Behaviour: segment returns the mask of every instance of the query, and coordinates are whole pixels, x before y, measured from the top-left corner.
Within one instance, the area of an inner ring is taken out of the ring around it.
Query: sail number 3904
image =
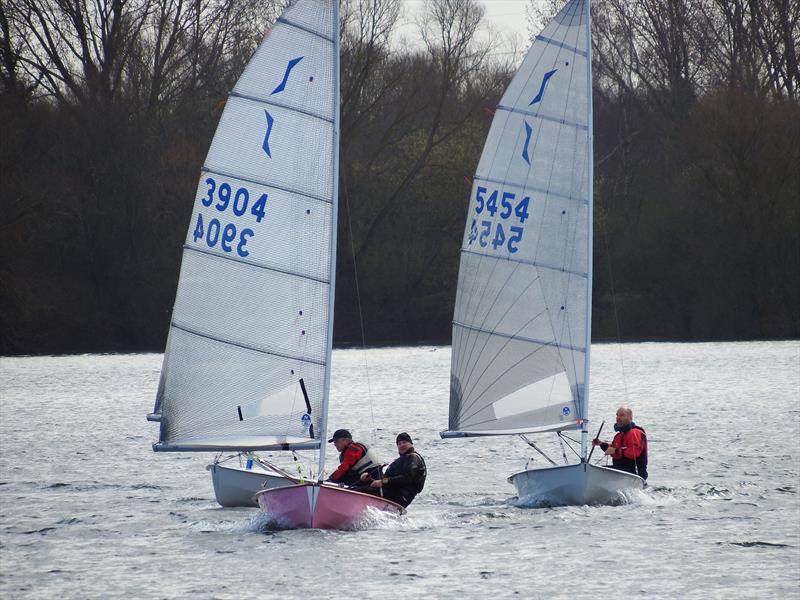
[[[245,187],[240,187],[234,192],[229,183],[222,183],[218,186],[215,180],[210,177],[205,180],[208,189],[206,195],[201,200],[202,205],[209,208],[213,207],[222,214],[229,210],[237,217],[243,217],[248,213],[254,216],[256,223],[260,223],[265,215],[266,204],[268,196],[265,192],[251,204],[249,190]],[[246,247],[247,241],[254,235],[254,231],[249,228],[238,229],[234,223],[223,223],[216,217],[205,220],[202,213],[198,212],[192,236],[195,242],[202,240],[211,248],[215,248],[219,244],[220,249],[227,253],[235,251],[240,257],[246,257],[250,254]]]
[[[525,196],[518,201],[514,192],[501,192],[495,189],[487,196],[488,188],[481,186],[476,186],[476,198],[475,213],[479,215],[484,214],[490,216],[492,220],[473,218],[468,237],[468,245],[472,245],[476,240],[481,247],[491,246],[495,250],[505,246],[510,254],[519,251],[517,245],[523,237],[525,220],[529,218],[528,210],[531,197]],[[520,225],[513,225],[507,224],[508,232],[502,222],[511,219],[513,214]],[[494,222],[494,216],[499,213],[500,220]]]

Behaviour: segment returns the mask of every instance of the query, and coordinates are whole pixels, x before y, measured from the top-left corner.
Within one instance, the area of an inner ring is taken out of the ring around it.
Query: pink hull
[[[405,511],[400,505],[380,497],[335,486],[316,483],[305,483],[291,486],[264,490],[257,493],[257,500],[262,511],[274,514],[281,521],[282,525],[293,528],[346,529],[354,523],[364,510],[368,507],[400,515]]]

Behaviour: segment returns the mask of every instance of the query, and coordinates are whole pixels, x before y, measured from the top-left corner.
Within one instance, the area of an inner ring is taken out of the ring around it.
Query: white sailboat
[[[206,467],[211,474],[213,489],[217,503],[224,507],[257,507],[256,493],[263,489],[291,485],[298,482],[297,476],[289,473],[266,460],[252,453],[239,452],[235,455],[223,458],[219,454],[213,462]]]
[[[339,102],[339,17],[337,0],[298,0],[288,7],[262,42],[230,94],[203,167],[187,238],[155,407],[148,419],[160,422],[159,440],[153,447],[155,451],[289,451],[307,449],[319,451],[318,478],[324,473],[334,304],[338,178]],[[360,509],[351,498],[364,496],[363,504],[400,512],[402,508],[383,499],[333,486],[324,501],[335,506],[341,496],[350,512],[328,527],[342,525]],[[279,509],[314,515],[317,495],[304,493]],[[321,487],[320,483],[278,482],[292,484],[278,489]]]
[[[592,278],[592,130],[590,0],[569,0],[535,40],[498,105],[474,179],[462,247],[453,329],[449,423],[443,438],[581,431],[579,463],[528,469],[510,476],[521,500],[546,505],[575,505],[619,502],[626,491],[644,487],[641,477],[587,462]]]

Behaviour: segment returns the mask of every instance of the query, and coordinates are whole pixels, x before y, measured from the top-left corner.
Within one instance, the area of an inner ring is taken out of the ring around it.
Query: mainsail
[[[580,427],[580,421],[586,418],[590,334],[592,215],[591,183],[592,169],[591,77],[589,25],[589,0],[572,0],[560,11],[535,40],[498,106],[474,179],[462,247],[453,328],[449,430],[444,435],[490,435],[559,430]]]
[[[160,438],[154,450],[237,450],[324,447],[333,321],[338,168],[338,94],[339,28],[337,7],[329,0],[298,0],[279,18],[254,55],[228,98],[203,168],[184,249],[179,282],[154,412],[149,418],[160,421]]]

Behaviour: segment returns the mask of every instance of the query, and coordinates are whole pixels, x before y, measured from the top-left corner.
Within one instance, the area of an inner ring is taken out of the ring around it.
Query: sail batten
[[[240,175],[234,175],[229,172],[225,172],[220,170],[215,170],[205,165],[201,168],[201,172],[218,175],[226,178],[248,183],[254,184],[268,188],[289,193],[318,201],[318,202],[330,205],[333,201],[329,198],[326,198],[314,195],[297,189],[293,189],[278,185],[276,183],[252,178],[247,178]]]
[[[567,349],[579,352],[584,352],[586,347],[579,347],[568,345],[552,340],[545,340],[528,338],[514,334],[507,333],[493,329],[485,329],[464,324],[454,321],[453,325],[457,327],[504,338],[526,342],[542,346],[551,346],[563,349]]]
[[[587,300],[591,295],[591,261],[590,230],[592,205],[589,181],[591,170],[590,70],[588,40],[588,0],[570,0],[537,37],[497,106],[474,180],[461,250],[458,286],[454,316],[449,427],[450,431],[492,435],[576,428],[586,415],[585,382],[587,376],[588,338]]]
[[[240,259],[225,255],[221,255],[206,251],[202,249],[184,245],[184,250],[190,252],[196,252],[216,259],[233,261],[239,264],[261,269],[312,281],[325,284],[331,283],[327,280],[298,272],[291,271],[264,264],[260,264]]]
[[[573,52],[581,55],[585,57],[587,56],[587,51],[581,50],[575,47],[541,35],[538,35],[534,38],[539,41],[542,41],[548,44],[555,45],[561,48],[569,50]]]
[[[338,10],[331,0],[295,0],[269,30],[228,96],[200,176],[184,248],[179,281],[155,407],[161,426],[156,451],[198,451],[318,448],[325,431],[334,293],[336,224],[338,129]]]
[[[587,130],[588,126],[584,123],[575,122],[561,118],[541,113],[518,108],[509,107],[500,104],[495,108],[498,110],[527,116],[559,124],[566,125],[583,130]]]
[[[292,112],[309,116],[325,121],[331,124],[334,124],[334,119],[318,113],[293,107],[286,104],[248,95],[243,93],[231,92],[228,97],[238,98],[266,105],[286,109]]]
[[[307,357],[296,355],[292,356],[269,350],[261,347],[249,346],[219,337],[211,336],[202,332],[193,330],[173,321],[170,326],[187,333],[213,341],[247,350],[290,360],[309,363],[324,366],[326,362],[312,359]]]
[[[473,179],[484,182],[500,185],[505,185],[522,189],[525,189],[530,192],[535,192],[561,199],[580,203],[586,205],[590,204],[587,198],[580,198],[560,193],[554,190],[537,187],[528,183],[523,183],[507,180],[494,179],[476,174]]]
[[[335,43],[335,40],[331,37],[325,35],[294,22],[282,16],[275,21],[279,23],[285,24],[298,29],[319,37],[323,39],[332,43]]]
[[[580,277],[585,278],[589,275],[586,272],[574,271],[561,266],[527,260],[510,258],[510,257],[493,256],[488,254],[472,250],[462,249],[461,252],[467,254],[471,254],[493,260],[500,260],[537,267],[543,269],[567,273]]]

